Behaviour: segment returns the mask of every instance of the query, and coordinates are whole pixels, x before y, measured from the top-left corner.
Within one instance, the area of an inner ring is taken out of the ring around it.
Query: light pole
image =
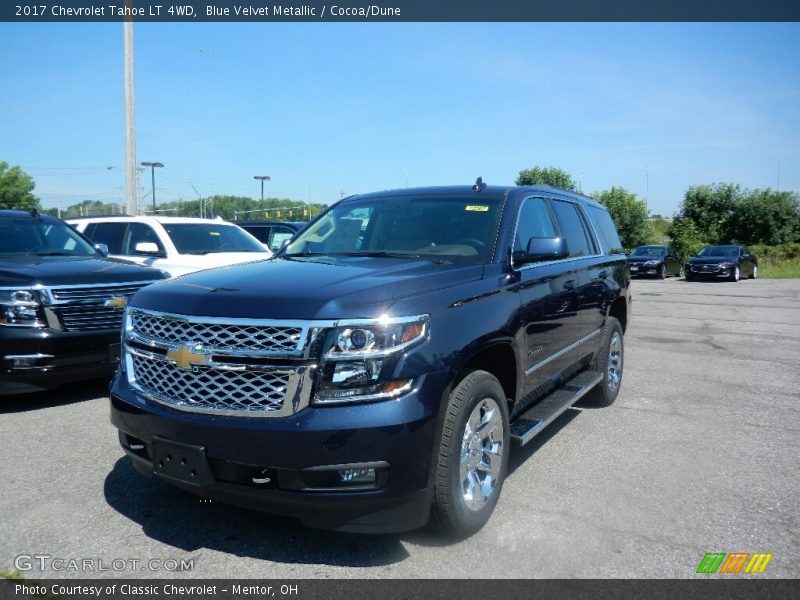
[[[155,192],[154,169],[157,167],[161,168],[165,166],[159,162],[140,162],[141,166],[146,167],[150,167],[151,169],[152,198],[153,206],[153,214],[156,215],[156,196]]]
[[[264,196],[264,182],[265,180],[270,181],[272,177],[268,176],[254,176],[255,181],[256,180],[260,180],[261,182],[261,201],[263,204]]]

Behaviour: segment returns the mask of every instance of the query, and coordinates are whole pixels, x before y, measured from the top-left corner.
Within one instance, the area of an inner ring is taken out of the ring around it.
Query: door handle
[[[596,278],[597,279],[606,279],[608,275],[608,271],[606,270],[602,270],[604,271],[599,272]]]
[[[574,289],[576,283],[576,279],[573,279],[565,281],[563,285],[564,289],[570,290]]]

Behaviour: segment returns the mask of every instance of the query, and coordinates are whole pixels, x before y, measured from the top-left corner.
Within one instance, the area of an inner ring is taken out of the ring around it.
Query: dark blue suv
[[[431,522],[447,534],[465,536],[483,527],[497,503],[507,469],[510,446],[525,444],[582,396],[599,405],[610,405],[618,394],[623,368],[623,337],[629,314],[629,272],[616,230],[606,209],[587,197],[544,186],[488,187],[479,180],[474,186],[407,189],[353,196],[331,206],[271,260],[192,274],[138,291],[125,311],[122,364],[112,387],[112,419],[123,447],[138,470],[205,497],[298,517],[308,525],[351,531],[385,532],[412,529]]]

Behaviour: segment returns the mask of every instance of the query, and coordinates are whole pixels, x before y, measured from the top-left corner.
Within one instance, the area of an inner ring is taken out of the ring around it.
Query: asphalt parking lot
[[[634,312],[626,337],[626,363],[621,395],[610,409],[571,408],[539,439],[512,455],[511,471],[495,514],[481,533],[457,543],[425,531],[386,536],[339,534],[308,529],[288,519],[202,502],[161,482],[138,476],[119,448],[110,423],[104,382],[84,384],[46,394],[0,399],[0,438],[2,445],[0,512],[0,572],[17,571],[19,555],[48,555],[52,558],[89,560],[106,571],[41,569],[35,560],[25,577],[374,578],[692,577],[706,552],[763,552],[775,554],[762,577],[800,578],[800,280],[688,283],[673,279],[633,282]],[[180,572],[141,569],[153,559],[169,566],[182,559],[193,562],[193,569]]]

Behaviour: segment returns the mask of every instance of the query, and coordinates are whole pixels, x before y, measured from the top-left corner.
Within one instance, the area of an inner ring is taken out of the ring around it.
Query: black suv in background
[[[129,297],[142,287],[165,277],[161,271],[115,262],[106,258],[78,233],[58,219],[33,212],[0,210],[0,395],[37,391],[52,388],[66,382],[110,376],[118,361],[120,327],[123,307]]]
[[[112,418],[122,446],[138,470],[205,497],[295,516],[310,525],[352,531],[388,532],[417,528],[431,521],[447,534],[466,536],[484,525],[497,503],[509,463],[509,446],[526,444],[580,397],[601,406],[612,404],[619,392],[623,369],[623,336],[629,317],[628,263],[608,210],[590,198],[545,186],[489,188],[479,180],[474,186],[408,189],[353,196],[335,203],[271,260],[192,274],[138,291],[125,310],[123,360],[111,387]]]
[[[628,257],[628,262],[632,276],[640,276],[647,275],[664,279],[670,275],[682,277],[684,273],[683,266],[679,257],[673,249],[667,246],[655,245],[648,245],[635,248]]]

